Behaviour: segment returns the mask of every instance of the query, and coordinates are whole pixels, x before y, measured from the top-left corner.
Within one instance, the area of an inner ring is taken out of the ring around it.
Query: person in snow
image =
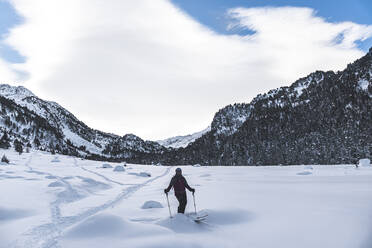
[[[172,187],[174,188],[175,195],[179,203],[178,212],[179,213],[184,213],[187,202],[186,190],[184,189],[186,188],[193,193],[195,192],[195,189],[190,187],[187,182],[185,178],[183,177],[181,168],[177,168],[175,171],[176,173],[172,178],[169,185],[166,189],[164,189],[165,194],[168,194]]]

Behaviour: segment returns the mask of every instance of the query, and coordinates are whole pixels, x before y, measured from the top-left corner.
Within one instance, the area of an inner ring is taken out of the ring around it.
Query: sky
[[[134,1],[102,0],[0,0],[0,83],[25,86],[41,98],[59,103],[92,128],[121,135],[133,133],[145,139],[154,140],[193,133],[205,129],[211,122],[215,113],[226,105],[251,101],[256,95],[277,87],[286,86],[316,70],[342,70],[347,64],[364,55],[372,45],[372,2],[368,0],[331,1],[233,0],[138,0]]]

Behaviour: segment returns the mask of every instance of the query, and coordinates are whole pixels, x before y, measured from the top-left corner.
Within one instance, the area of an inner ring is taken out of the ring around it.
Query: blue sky
[[[235,29],[229,30],[227,27],[229,20],[225,13],[229,8],[243,7],[247,8],[252,7],[260,7],[269,6],[276,7],[285,6],[308,7],[315,9],[318,15],[326,19],[330,22],[336,22],[351,21],[360,24],[372,24],[372,0],[327,0],[329,1],[320,0],[232,0],[170,0],[173,3],[196,20],[214,31],[221,34],[237,34],[242,35],[251,34],[251,30],[241,29]],[[10,28],[22,23],[22,17],[18,16],[9,2],[0,0],[0,37],[6,36]],[[24,62],[25,58],[9,46],[0,41],[0,57],[8,62],[15,63]],[[365,51],[372,47],[372,37],[362,42],[358,42],[358,47]]]
[[[22,18],[16,14],[16,13],[13,7],[6,1],[4,1],[0,0],[0,37],[4,38],[8,33],[10,28],[14,27],[18,24],[22,23]],[[12,63],[22,62],[25,60],[24,59],[18,52],[14,50],[9,46],[0,41],[0,57],[7,61]]]
[[[227,10],[231,8],[242,7],[248,8],[253,7],[263,7],[268,6],[277,7],[284,6],[309,7],[317,11],[317,15],[326,19],[330,22],[338,22],[351,21],[360,24],[372,24],[372,0],[172,0],[173,3],[201,23],[207,26],[218,33],[229,34],[238,34],[243,35],[250,32],[246,30],[227,30],[226,27],[229,21],[225,14]],[[359,47],[365,51],[372,47],[372,40],[371,38],[359,43]]]

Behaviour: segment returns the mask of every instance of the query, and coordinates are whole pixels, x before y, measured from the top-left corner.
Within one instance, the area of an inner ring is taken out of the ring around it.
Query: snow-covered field
[[[171,190],[170,199],[173,218],[170,220],[166,199],[163,191],[174,173],[174,167],[135,165],[130,164],[124,167],[125,171],[114,171],[116,163],[108,163],[114,168],[101,168],[104,163],[57,155],[53,155],[37,151],[20,155],[8,150],[0,150],[0,156],[5,153],[12,164],[0,166],[0,247],[105,247],[109,248],[158,247],[224,247],[311,248],[318,247],[333,248],[372,248],[372,168],[347,165],[330,166],[248,167],[182,167],[189,184],[196,189],[196,205],[198,210],[209,214],[207,222],[199,224],[193,222],[190,217],[175,214],[177,202]],[[186,213],[193,213],[194,209],[191,193],[189,194]]]

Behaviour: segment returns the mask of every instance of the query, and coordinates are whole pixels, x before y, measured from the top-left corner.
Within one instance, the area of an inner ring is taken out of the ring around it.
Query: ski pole
[[[196,206],[195,200],[194,191],[193,193],[192,196],[193,194],[194,207],[195,211],[195,215],[197,215]]]
[[[172,217],[170,207],[168,195],[168,193],[166,193],[166,195],[168,206],[170,217],[171,219]]]

